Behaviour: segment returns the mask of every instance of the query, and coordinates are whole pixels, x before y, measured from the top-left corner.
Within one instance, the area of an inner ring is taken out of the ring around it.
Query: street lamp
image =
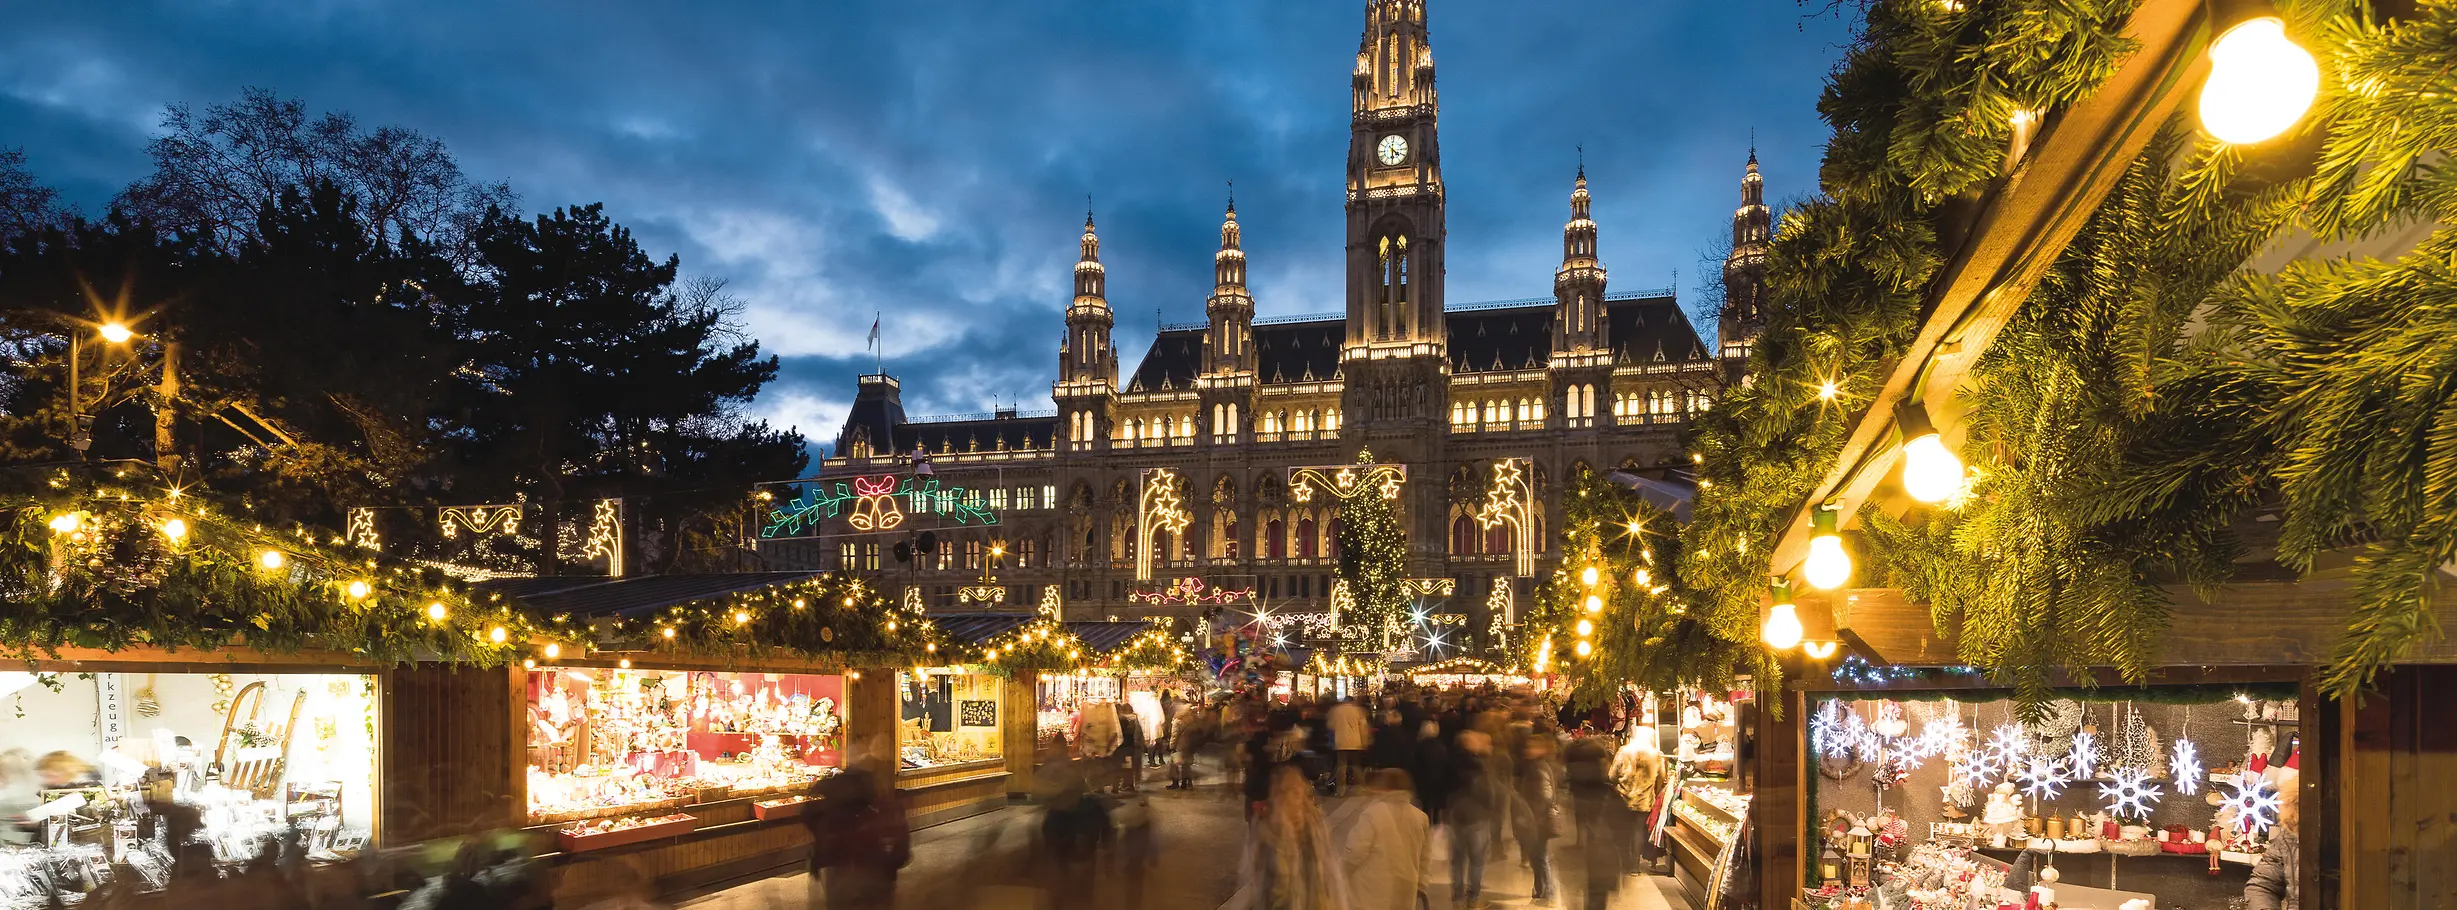
[[[91,446],[91,435],[87,428],[80,401],[82,346],[83,333],[72,330],[67,333],[69,344],[68,371],[68,409],[71,426],[69,441],[80,459]],[[105,342],[112,345],[123,345],[135,337],[135,333],[123,323],[113,320],[101,324],[97,329],[98,336]]]

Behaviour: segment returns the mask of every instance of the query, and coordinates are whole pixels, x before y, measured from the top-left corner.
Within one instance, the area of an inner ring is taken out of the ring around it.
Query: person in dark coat
[[[1427,721],[1420,730],[1415,742],[1411,771],[1417,806],[1427,814],[1430,825],[1442,825],[1445,821],[1449,793],[1452,787],[1452,766],[1451,751],[1433,722]]]
[[[1569,794],[1578,847],[1585,871],[1586,905],[1591,910],[1603,910],[1619,885],[1625,852],[1622,844],[1623,826],[1617,823],[1627,811],[1609,771],[1614,754],[1608,740],[1598,736],[1577,737],[1563,749],[1564,782]]]
[[[811,904],[837,910],[886,910],[893,907],[897,873],[911,858],[911,840],[903,805],[870,768],[858,765],[818,785],[818,799],[807,806],[802,817],[813,838],[810,866],[813,897]]]
[[[1270,798],[1272,773],[1277,764],[1272,732],[1266,727],[1252,732],[1240,747],[1244,765],[1243,793],[1247,806],[1247,818],[1255,818]]]

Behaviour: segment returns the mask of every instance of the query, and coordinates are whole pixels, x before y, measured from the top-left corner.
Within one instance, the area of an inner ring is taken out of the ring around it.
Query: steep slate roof
[[[1607,305],[1608,335],[1616,365],[1645,365],[1658,362],[1671,363],[1709,360],[1709,353],[1673,297],[1665,296],[1622,301],[1609,301]]]
[[[1200,370],[1204,328],[1188,329],[1165,329],[1157,335],[1152,345],[1130,378],[1124,391],[1152,392],[1189,389]]]
[[[1345,339],[1345,322],[1339,318],[1259,325],[1254,328],[1258,359],[1258,381],[1268,384],[1299,383],[1330,380],[1339,372],[1340,349]]]
[[[479,589],[513,596],[541,614],[568,613],[581,617],[612,615],[637,616],[686,603],[736,593],[753,591],[820,576],[820,570],[800,571],[692,574],[614,578],[580,576],[572,577],[505,579],[480,584]]]
[[[909,451],[917,444],[934,454],[943,451],[958,453],[974,451],[989,452],[1002,450],[1043,449],[1054,448],[1053,440],[1056,422],[1055,416],[1001,416],[988,419],[970,419],[920,422],[906,425],[900,434],[898,451]]]
[[[1519,307],[1445,313],[1453,374],[1537,369],[1546,366],[1551,356],[1552,305],[1548,303]]]

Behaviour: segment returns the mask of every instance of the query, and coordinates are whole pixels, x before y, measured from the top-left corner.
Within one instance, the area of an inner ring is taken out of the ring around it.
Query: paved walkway
[[[1553,907],[1574,910],[1585,907],[1584,868],[1571,838],[1556,839],[1551,845],[1556,886],[1554,899],[1543,905],[1532,902],[1533,873],[1519,856],[1515,842],[1506,836],[1507,845],[1497,844],[1484,869],[1484,899],[1499,908]],[[1689,910],[1673,878],[1658,876],[1624,876],[1622,885],[1606,905],[1611,910]],[[1424,890],[1431,910],[1462,910],[1451,903],[1449,850],[1446,828],[1436,827],[1429,844],[1428,881]],[[1364,801],[1335,799],[1328,809],[1334,840],[1344,841]],[[1240,888],[1219,910],[1247,910],[1250,906],[1251,892]]]

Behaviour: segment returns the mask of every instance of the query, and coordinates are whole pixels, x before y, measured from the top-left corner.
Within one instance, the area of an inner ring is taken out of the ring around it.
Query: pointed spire
[[[1232,180],[1228,204],[1220,231],[1220,249],[1215,258],[1216,285],[1221,288],[1243,287],[1245,278],[1245,259],[1241,249],[1241,233],[1234,204]]]
[[[1577,178],[1583,187],[1585,178],[1583,163],[1583,144],[1576,146],[1577,158]]]
[[[1077,302],[1105,305],[1105,271],[1098,259],[1099,244],[1091,211],[1087,208],[1087,215],[1080,241],[1080,258],[1075,268]]]

